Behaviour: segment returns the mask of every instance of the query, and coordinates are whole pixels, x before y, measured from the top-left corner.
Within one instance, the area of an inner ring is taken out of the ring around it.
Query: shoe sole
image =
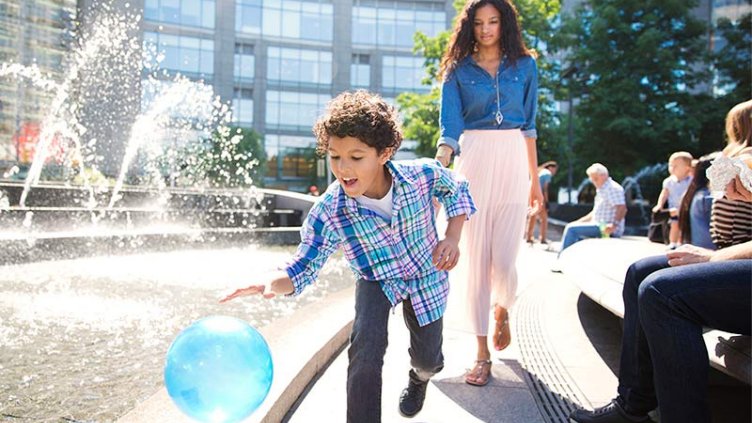
[[[416,415],[423,409],[419,410],[413,414],[408,414],[404,413],[400,408],[399,413],[402,417],[408,418],[412,418],[416,416]]]

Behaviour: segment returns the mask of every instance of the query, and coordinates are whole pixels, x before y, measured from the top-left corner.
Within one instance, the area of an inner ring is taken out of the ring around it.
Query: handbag
[[[651,222],[648,227],[647,237],[650,241],[667,245],[669,244],[670,222],[669,223],[670,215],[669,210],[659,210],[661,211],[651,213]]]

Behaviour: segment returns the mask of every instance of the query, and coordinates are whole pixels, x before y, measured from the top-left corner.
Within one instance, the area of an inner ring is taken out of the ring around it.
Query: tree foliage
[[[700,133],[699,154],[706,154],[713,151],[722,149],[725,144],[724,136],[725,132],[724,123],[726,114],[734,105],[752,98],[752,60],[750,48],[752,44],[752,14],[747,14],[737,22],[732,22],[724,18],[718,21],[713,31],[716,36],[716,42],[721,43],[721,47],[712,57],[712,66],[715,71],[715,92],[702,95],[698,97],[693,115],[702,120]]]
[[[551,60],[546,56],[545,47],[554,34],[551,23],[559,11],[559,0],[520,0],[515,3],[519,11],[525,39],[528,46],[537,50],[541,54],[537,60],[539,71],[539,111],[536,121],[539,137],[539,149],[545,152],[541,157],[555,157],[559,149],[560,136],[556,136],[557,123],[554,109],[552,93],[554,89],[550,75],[558,71]],[[440,90],[437,76],[441,57],[446,49],[451,33],[448,29],[434,37],[427,37],[424,33],[416,32],[414,52],[425,58],[426,77],[422,83],[432,88],[426,94],[406,93],[398,95],[397,100],[404,118],[404,134],[407,139],[412,139],[418,141],[417,154],[424,156],[434,156],[435,144],[439,137],[439,116]],[[455,1],[454,6],[458,13],[464,5],[464,1]]]
[[[575,64],[579,72],[571,87],[580,103],[576,105],[577,135],[574,152],[578,160],[578,168],[583,168],[593,162],[603,162],[618,176],[627,175],[646,165],[665,160],[671,152],[682,150],[694,151],[698,148],[701,122],[691,116],[695,97],[692,93],[699,83],[708,81],[709,74],[705,65],[707,41],[705,25],[691,14],[696,2],[683,0],[591,0],[577,9],[573,16],[564,17],[560,36],[556,41],[557,47],[565,52],[569,62]]]
[[[248,128],[222,126],[202,142],[189,144],[175,154],[180,158],[172,161],[177,163],[178,169],[173,170],[173,177],[179,186],[202,186],[214,188],[231,188],[248,187],[252,185],[263,186],[263,178],[266,167],[266,156],[260,135],[252,129]]]

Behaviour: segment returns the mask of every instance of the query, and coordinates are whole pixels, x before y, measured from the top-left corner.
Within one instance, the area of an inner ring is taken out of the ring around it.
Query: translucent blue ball
[[[252,327],[242,320],[225,316],[212,316],[197,321],[182,331],[175,339],[167,352],[164,376],[167,392],[178,407],[189,416],[201,422],[237,422],[247,417],[262,403],[269,391],[273,376],[273,365],[269,348],[263,337]]]

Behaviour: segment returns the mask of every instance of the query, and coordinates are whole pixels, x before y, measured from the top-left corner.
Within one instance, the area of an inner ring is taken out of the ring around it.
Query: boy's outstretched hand
[[[451,270],[456,266],[459,256],[459,249],[457,240],[450,237],[447,237],[439,242],[432,253],[433,263],[438,270]]]
[[[269,299],[273,298],[277,295],[293,294],[294,288],[291,280],[284,271],[275,271],[260,278],[267,282],[248,286],[245,288],[239,288],[232,293],[219,300],[220,303],[224,303],[236,298],[244,296],[261,295],[265,298]]]
[[[224,303],[236,298],[244,296],[257,295],[261,294],[265,298],[270,299],[275,297],[277,295],[270,289],[266,285],[260,284],[262,285],[252,285],[248,287],[244,288],[240,288],[236,290],[230,294],[219,300],[219,303]]]

